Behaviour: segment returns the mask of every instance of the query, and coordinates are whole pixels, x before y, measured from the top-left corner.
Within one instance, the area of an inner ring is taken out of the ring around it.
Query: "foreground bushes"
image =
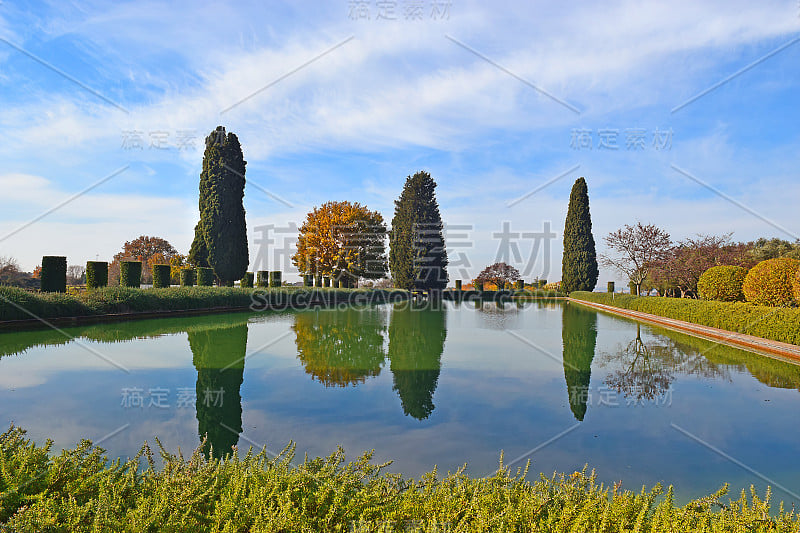
[[[472,478],[459,471],[441,477],[435,470],[416,480],[383,472],[387,465],[374,465],[371,452],[347,464],[343,449],[325,458],[307,459],[293,466],[293,448],[288,447],[273,459],[264,452],[219,460],[206,460],[199,449],[187,459],[169,454],[159,446],[163,467],[155,468],[156,458],[147,443],[131,461],[108,463],[100,450],[84,440],[76,448],[51,457],[51,441],[41,447],[31,443],[20,428],[13,427],[0,437],[0,529],[18,532],[116,531],[121,532],[159,531],[182,532],[211,531],[499,531],[602,532],[641,531],[656,533],[691,531],[797,532],[800,521],[793,512],[770,513],[770,491],[763,500],[752,491],[749,499],[743,492],[738,501],[721,502],[727,488],[680,508],[674,504],[672,487],[664,494],[659,486],[638,493],[598,484],[593,473],[577,472],[567,475],[541,476],[535,483],[526,480],[527,468],[512,472],[501,463],[497,473],[487,478]],[[140,458],[150,467],[139,468]]]
[[[749,303],[721,302],[659,297],[639,297],[628,295],[582,292],[572,292],[569,297],[577,299],[643,312],[674,319],[793,344],[800,345],[800,309],[760,306]]]

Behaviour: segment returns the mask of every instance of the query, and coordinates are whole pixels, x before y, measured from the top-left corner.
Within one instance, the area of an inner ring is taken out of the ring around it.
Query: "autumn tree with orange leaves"
[[[291,259],[301,274],[321,275],[344,281],[347,286],[354,286],[359,278],[378,279],[385,277],[387,272],[387,262],[385,250],[386,226],[381,214],[357,203],[332,201],[315,208],[308,214],[298,236],[297,252]]]

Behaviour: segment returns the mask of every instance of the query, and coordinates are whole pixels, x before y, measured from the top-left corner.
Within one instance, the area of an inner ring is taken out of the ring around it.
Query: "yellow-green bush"
[[[795,301],[800,305],[800,269],[799,267],[795,274],[793,281],[793,290]]]
[[[793,290],[793,280],[800,265],[800,261],[784,257],[780,257],[763,261],[755,265],[748,273],[744,281],[743,290],[745,297],[748,301],[756,304],[777,307],[784,307],[791,306],[796,303]]]
[[[742,289],[744,281],[748,271],[744,268],[739,266],[725,265],[708,268],[700,277],[698,283],[698,289],[701,299],[705,300],[728,301],[744,301],[745,297]]]

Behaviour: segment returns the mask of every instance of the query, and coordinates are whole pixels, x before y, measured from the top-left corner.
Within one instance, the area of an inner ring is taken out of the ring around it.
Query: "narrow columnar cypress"
[[[240,279],[246,271],[249,261],[245,213],[243,203],[246,164],[238,138],[235,134],[226,132],[224,127],[220,126],[207,137],[200,182],[200,196],[199,200],[200,218],[196,233],[201,235],[206,248],[208,264],[224,285],[229,285],[233,280]],[[198,258],[202,257],[202,243],[198,240],[193,246]]]
[[[44,256],[42,259],[41,282],[41,290],[44,292],[66,292],[66,282],[67,258],[62,256]]]
[[[407,178],[399,199],[395,201],[395,213],[390,234],[390,249],[389,264],[395,287],[405,289],[417,289],[440,290],[446,287],[448,279],[447,270],[448,261],[443,234],[443,226],[435,193],[436,184],[428,172],[420,171]]]
[[[571,193],[565,224],[563,243],[562,270],[562,278],[561,291],[568,293],[574,291],[592,291],[596,285],[599,272],[598,268],[594,238],[591,231],[592,227],[589,205],[588,191],[585,179],[581,177],[574,183]]]

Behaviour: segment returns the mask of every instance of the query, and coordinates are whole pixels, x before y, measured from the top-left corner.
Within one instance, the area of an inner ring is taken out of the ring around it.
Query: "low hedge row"
[[[183,287],[143,289],[120,287],[105,287],[73,295],[58,293],[33,293],[20,288],[0,286],[0,321],[39,318],[45,319],[63,317],[86,316],[118,313],[204,309],[218,307],[253,307],[257,310],[270,306],[282,306],[302,308],[311,302],[321,300],[331,304],[344,302],[363,303],[382,303],[390,295],[406,296],[407,291],[385,290],[351,290],[284,288],[254,291],[250,289],[227,287]]]
[[[538,531],[566,532],[585,531],[646,531],[652,533],[696,531],[717,532],[797,532],[800,520],[794,512],[772,507],[769,490],[763,499],[753,490],[734,501],[723,501],[728,487],[681,507],[675,504],[672,486],[664,492],[660,485],[635,492],[599,484],[594,473],[583,471],[528,479],[528,466],[512,470],[501,462],[495,474],[480,478],[467,475],[463,469],[445,475],[434,470],[415,480],[386,472],[388,464],[375,464],[372,451],[348,462],[341,447],[329,456],[294,461],[294,446],[289,446],[275,457],[263,450],[219,460],[205,458],[199,447],[189,458],[145,445],[132,460],[111,462],[87,440],[55,456],[51,440],[41,447],[30,441],[21,429],[13,426],[0,437],[1,484],[7,497],[0,499],[0,530],[22,533],[48,531],[184,532],[205,531]]]
[[[800,309],[759,306],[751,303],[725,302],[646,296],[640,297],[625,295],[576,291],[570,294],[571,298],[652,314],[664,317],[783,342],[800,345]]]

